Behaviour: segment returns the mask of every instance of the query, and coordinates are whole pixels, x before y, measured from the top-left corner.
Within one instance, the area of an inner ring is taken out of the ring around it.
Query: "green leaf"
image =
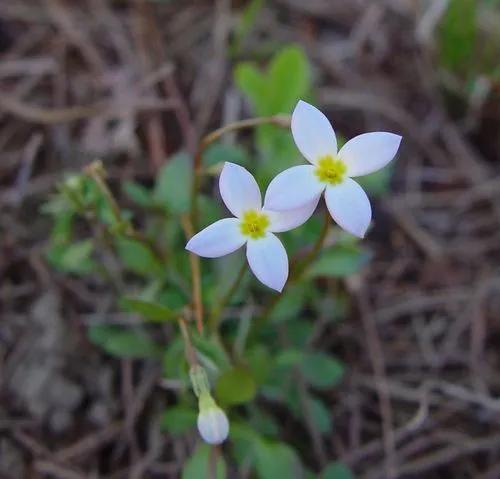
[[[65,245],[56,245],[48,251],[47,256],[49,261],[55,268],[68,273],[83,274],[87,274],[95,271],[97,264],[91,257],[93,250],[93,243],[91,239],[81,241]]]
[[[320,479],[355,479],[355,476],[347,466],[339,462],[332,462],[323,470],[321,474]]]
[[[294,479],[301,479],[303,474],[302,466],[298,457],[294,450],[289,446],[283,443],[273,443],[262,440],[255,442],[256,468],[259,479],[275,479],[279,478]]]
[[[229,361],[224,350],[215,338],[213,337],[204,336],[194,333],[192,339],[194,346],[198,353],[201,362],[206,368],[215,372],[229,368]]]
[[[165,272],[162,264],[158,260],[152,251],[144,243],[130,238],[118,237],[116,241],[117,252],[125,267],[134,273],[148,277],[153,276],[160,276]]]
[[[169,342],[162,356],[162,374],[164,378],[171,379],[180,380],[182,384],[187,386],[189,384],[188,367],[186,362],[184,359],[184,344],[181,338],[177,336]]]
[[[125,311],[137,313],[147,320],[158,322],[163,322],[177,319],[178,315],[173,311],[166,307],[160,304],[133,298],[122,298],[120,301],[120,305]]]
[[[268,100],[268,96],[267,77],[258,70],[253,64],[245,62],[237,65],[234,72],[235,81],[238,87],[249,99],[255,111],[259,115],[268,115],[270,111]]]
[[[175,214],[181,214],[188,211],[190,204],[190,198],[192,174],[192,161],[190,156],[186,153],[178,153],[172,157],[161,169],[155,186],[154,195],[155,200],[160,207],[162,207]]]
[[[329,433],[331,428],[332,422],[332,416],[330,411],[322,400],[316,397],[310,396],[308,400],[309,407],[311,412],[312,420],[316,426],[319,431],[324,434]]]
[[[344,372],[344,365],[339,360],[324,353],[319,352],[305,353],[301,368],[302,372],[306,380],[313,386],[319,388],[328,388],[336,385],[342,379]]]
[[[225,405],[231,405],[244,403],[252,400],[256,393],[256,385],[254,379],[248,370],[240,367],[236,367],[223,373],[218,379],[215,388],[216,395],[220,402]]]
[[[441,26],[439,40],[442,63],[448,68],[455,70],[463,67],[467,68],[474,52],[477,32],[477,18],[478,2],[475,0],[451,0],[447,11]]]
[[[286,288],[286,289],[280,296],[272,312],[271,317],[272,321],[290,320],[298,316],[304,306],[307,299],[308,285],[303,283],[299,283]]]
[[[144,207],[148,207],[154,204],[152,193],[149,189],[138,183],[131,181],[126,181],[123,186],[124,191],[130,199],[140,206]]]
[[[169,433],[173,436],[178,436],[182,435],[196,427],[197,415],[197,411],[188,407],[179,405],[177,406],[170,407],[163,413],[160,424],[163,431]]]
[[[274,360],[275,366],[279,368],[284,368],[288,369],[299,364],[303,361],[304,355],[303,351],[292,349],[288,349],[278,353]]]
[[[367,264],[371,257],[370,253],[356,245],[336,245],[324,251],[321,255],[309,268],[306,274],[308,278],[314,278],[319,276],[334,277],[346,277],[358,272]]]
[[[101,347],[104,351],[113,356],[121,358],[142,358],[157,357],[159,353],[158,347],[145,332],[122,328],[117,326],[101,325],[90,326],[88,331],[89,339],[95,344]]]
[[[211,447],[205,444],[200,444],[193,454],[188,460],[185,465],[182,472],[182,479],[204,479],[208,477],[208,472],[210,469],[210,456],[212,449]],[[216,479],[226,479],[227,475],[226,465],[222,454],[217,454],[216,475]]]
[[[218,143],[211,144],[205,151],[203,155],[203,162],[204,166],[209,167],[226,162],[226,161],[238,164],[244,166],[249,164],[249,157],[246,151],[240,145],[233,145],[216,142]]]
[[[269,87],[271,94],[269,98],[271,103],[271,113],[290,113],[299,99],[307,94],[310,87],[310,74],[308,61],[302,49],[296,46],[289,46],[280,51],[273,59],[269,68]]]
[[[310,70],[307,58],[302,49],[296,46],[286,46],[273,57],[266,73],[261,73],[252,63],[241,63],[236,66],[234,74],[236,84],[248,97],[258,115],[271,115],[281,113],[290,113],[298,100],[307,95],[310,89]]]
[[[246,350],[246,360],[250,368],[253,377],[258,384],[264,383],[269,375],[270,370],[272,363],[270,354],[267,348],[261,344],[255,344]]]

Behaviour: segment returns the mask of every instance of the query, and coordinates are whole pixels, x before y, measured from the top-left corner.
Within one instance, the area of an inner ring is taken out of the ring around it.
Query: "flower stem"
[[[184,318],[179,316],[178,322],[181,332],[184,344],[184,348],[187,362],[191,367],[197,365],[198,361],[196,355],[191,339],[188,327]]]
[[[240,285],[243,278],[247,269],[246,261],[244,261],[233,284],[229,288],[226,292],[214,307],[211,312],[209,319],[209,323],[210,331],[215,332],[218,328],[220,322],[221,314],[226,305],[228,304]]]
[[[188,239],[192,237],[197,226],[198,220],[198,206],[197,197],[199,192],[202,166],[202,157],[204,152],[207,147],[227,132],[254,127],[263,124],[273,124],[283,127],[289,127],[291,119],[286,115],[273,115],[275,116],[253,118],[235,122],[220,128],[206,135],[201,141],[194,159],[191,195],[191,208],[190,215],[186,216],[181,219],[184,231]],[[203,305],[201,295],[201,284],[200,261],[198,256],[190,252],[190,263],[192,279],[193,307],[198,329],[201,335],[203,329]],[[215,318],[210,320],[218,323],[218,315],[226,303],[225,302],[219,311],[216,311]],[[231,298],[228,296],[226,302]],[[235,291],[230,291],[232,295]],[[237,288],[238,284],[236,284],[235,289]]]
[[[319,236],[310,252],[306,256],[302,262],[296,264],[295,268],[293,269],[291,277],[291,281],[299,280],[310,265],[317,257],[321,251],[329,231],[331,221],[330,216],[328,210],[325,209],[323,226]]]
[[[198,331],[201,335],[203,332],[203,308],[201,284],[201,278],[200,261],[198,256],[190,252],[189,255],[192,283],[192,288],[193,308]],[[194,233],[191,221],[188,216],[181,216],[181,222],[186,238],[188,239],[192,237]]]

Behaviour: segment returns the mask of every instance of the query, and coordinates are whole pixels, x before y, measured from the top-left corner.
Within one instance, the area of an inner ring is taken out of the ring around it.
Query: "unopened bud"
[[[229,431],[229,422],[226,415],[223,410],[219,408],[209,393],[205,392],[199,398],[199,413],[197,421],[198,430],[204,441],[210,444],[215,445],[220,444],[227,439]]]

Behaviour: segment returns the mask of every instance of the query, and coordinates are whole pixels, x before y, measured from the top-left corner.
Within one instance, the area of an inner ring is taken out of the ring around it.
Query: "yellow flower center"
[[[244,213],[240,224],[240,228],[243,235],[248,236],[253,239],[263,238],[270,223],[269,218],[266,214],[252,210],[249,210]]]
[[[315,170],[315,174],[321,182],[325,182],[334,185],[342,183],[347,169],[345,163],[338,159],[334,159],[331,155],[325,155],[319,159]]]

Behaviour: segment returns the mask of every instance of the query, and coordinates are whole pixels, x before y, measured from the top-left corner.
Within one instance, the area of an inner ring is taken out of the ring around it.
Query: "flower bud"
[[[220,444],[225,441],[228,436],[229,430],[229,422],[226,415],[223,410],[219,408],[208,392],[204,392],[199,399],[199,413],[197,421],[197,424],[199,432],[205,442],[215,445]]]

